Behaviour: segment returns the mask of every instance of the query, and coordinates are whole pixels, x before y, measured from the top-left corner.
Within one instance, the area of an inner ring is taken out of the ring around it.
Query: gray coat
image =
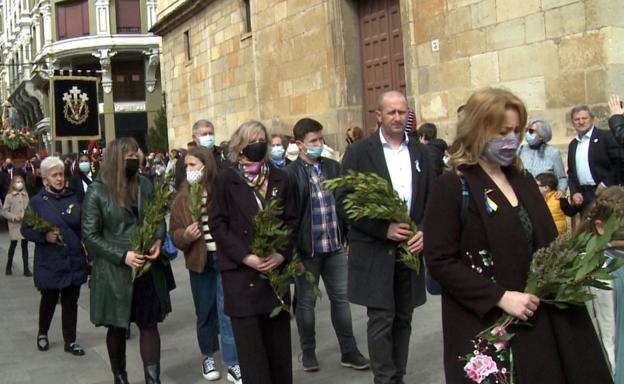
[[[348,241],[350,245],[348,279],[348,295],[350,302],[369,307],[388,309],[394,309],[394,275],[399,243],[387,239],[386,236],[390,221],[364,219],[356,221],[348,221],[342,207],[347,191],[341,190],[337,196],[337,207],[339,215],[349,222]],[[412,203],[410,215],[415,224],[420,227],[424,214],[429,188],[434,177],[433,166],[427,150],[412,136],[408,144],[412,169]],[[377,173],[391,183],[390,175],[386,163],[381,141],[378,131],[364,139],[356,142],[349,147],[342,160],[342,173],[352,170]],[[419,274],[412,270],[411,291],[411,303],[414,308],[426,302],[424,267]]]

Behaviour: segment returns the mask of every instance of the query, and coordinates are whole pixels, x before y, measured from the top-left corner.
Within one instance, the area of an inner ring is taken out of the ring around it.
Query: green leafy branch
[[[153,199],[147,202],[143,211],[143,221],[137,228],[130,239],[132,248],[134,252],[144,255],[148,253],[153,244],[158,240],[158,231],[165,219],[174,192],[170,184],[173,178],[173,172],[169,172],[168,174],[160,178],[154,187],[155,191]],[[148,272],[152,264],[150,260],[146,260],[142,267],[133,268],[132,277],[133,282],[137,278]]]
[[[202,214],[202,204],[203,186],[199,181],[194,183],[190,183],[189,191],[190,195],[190,207],[191,217],[193,221],[200,221]]]
[[[62,236],[59,228],[53,225],[44,219],[35,212],[31,207],[27,207],[24,213],[23,219],[26,224],[33,228],[35,231],[43,233],[52,232],[57,235],[57,244],[62,246],[66,246]]]
[[[407,204],[384,178],[374,173],[366,173],[349,170],[345,176],[325,181],[325,187],[333,191],[340,189],[347,189],[348,193],[343,202],[343,206],[348,218],[352,220],[369,219],[376,219],[399,223],[405,223],[410,225],[412,233],[417,233],[417,227],[410,218]],[[407,241],[402,241],[399,246],[400,260],[412,270],[420,272],[420,258],[409,251]]]
[[[277,199],[273,199],[268,201],[264,209],[260,210],[253,219],[253,224],[255,232],[255,236],[250,247],[251,253],[256,255],[261,258],[265,258],[272,253],[285,248],[288,245],[291,234],[291,230],[285,226],[281,218],[283,209]],[[280,269],[275,269],[261,275],[262,278],[267,279],[280,304],[270,312],[270,318],[277,316],[282,311],[289,311],[288,305],[284,302],[283,297],[290,292],[290,283],[296,277],[303,276],[308,283],[313,287],[313,295],[315,299],[321,295],[313,274],[306,270],[298,257],[295,257]]]

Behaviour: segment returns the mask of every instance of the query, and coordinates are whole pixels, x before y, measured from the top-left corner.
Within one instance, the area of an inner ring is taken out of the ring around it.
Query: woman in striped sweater
[[[224,363],[227,367],[227,380],[236,384],[242,383],[235,342],[229,317],[223,313],[223,292],[221,276],[216,265],[216,245],[212,237],[208,223],[208,208],[211,204],[212,191],[211,186],[217,171],[217,165],[211,152],[203,147],[190,148],[184,159],[186,167],[186,180],[172,203],[170,225],[170,231],[175,245],[184,252],[186,266],[189,271],[191,287],[197,318],[197,336],[200,349],[203,355],[202,368],[203,376],[210,381],[220,379],[220,372],[216,368],[213,354],[219,350],[218,334],[221,334],[221,346]],[[202,184],[202,196],[201,217],[198,222],[192,217],[190,184]]]

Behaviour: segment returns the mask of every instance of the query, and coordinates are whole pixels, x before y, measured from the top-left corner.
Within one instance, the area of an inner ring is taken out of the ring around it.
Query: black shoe
[[[85,351],[84,350],[81,346],[74,342],[73,342],[69,344],[65,344],[64,350],[69,353],[70,353],[75,356],[81,356],[85,355]]]
[[[25,270],[24,272],[24,276],[27,277],[32,277],[32,272],[31,274],[30,270]]]
[[[316,355],[314,350],[304,350],[302,353],[302,360],[303,370],[307,372],[314,372],[319,370],[320,368]]]
[[[160,364],[158,363],[145,363],[144,365],[145,381],[146,384],[161,384],[160,377],[159,379],[160,373]]]
[[[114,384],[129,384],[129,382],[127,377],[127,373],[126,371],[122,371],[120,372],[114,373]]]
[[[352,368],[356,370],[365,370],[369,368],[370,364],[369,360],[364,357],[358,350],[354,350],[356,351],[342,355],[341,362],[341,366],[349,368]]]
[[[37,338],[37,347],[39,351],[47,351],[49,348],[49,343],[48,336],[46,335],[38,335]]]
[[[11,266],[7,265],[6,269],[5,270],[5,275],[12,275],[12,270]]]

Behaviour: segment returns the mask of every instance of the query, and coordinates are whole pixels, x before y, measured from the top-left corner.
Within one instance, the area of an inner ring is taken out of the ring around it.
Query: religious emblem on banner
[[[63,101],[65,102],[64,109],[64,116],[69,122],[75,125],[79,125],[85,122],[90,114],[88,103],[89,99],[88,95],[80,90],[77,86],[73,86],[70,91],[63,94]]]

